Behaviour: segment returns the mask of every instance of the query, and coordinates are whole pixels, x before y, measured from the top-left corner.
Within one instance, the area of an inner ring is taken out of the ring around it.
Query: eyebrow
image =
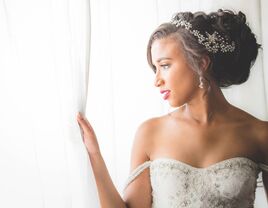
[[[171,60],[171,58],[166,57],[162,57],[158,59],[157,62],[159,62],[166,59],[169,60]]]

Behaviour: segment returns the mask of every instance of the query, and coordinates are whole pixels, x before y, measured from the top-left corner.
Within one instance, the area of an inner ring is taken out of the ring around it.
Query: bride
[[[260,45],[256,41],[255,36],[247,24],[245,15],[241,12],[237,14],[227,10],[220,10],[209,14],[201,12],[192,13],[188,12],[176,13],[171,22],[162,24],[154,31],[149,40],[147,54],[148,61],[155,74],[155,84],[163,95],[163,99],[167,100],[172,107],[178,107],[178,109],[166,115],[149,119],[140,125],[135,135],[131,158],[131,172],[126,184],[123,200],[116,189],[109,175],[100,151],[95,133],[87,119],[79,113],[77,120],[82,130],[84,142],[88,152],[97,184],[101,207],[116,208],[126,207],[137,208],[180,208],[184,207],[221,208],[249,208],[253,207],[258,174],[262,171],[264,187],[267,195],[268,189],[268,122],[260,120],[229,103],[220,89],[235,84],[241,84],[248,79],[251,67],[256,59]]]

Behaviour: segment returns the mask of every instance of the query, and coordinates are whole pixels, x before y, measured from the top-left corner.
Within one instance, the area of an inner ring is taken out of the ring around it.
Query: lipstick
[[[170,91],[171,90],[161,90],[160,93],[163,94],[163,99],[165,100],[169,97]]]

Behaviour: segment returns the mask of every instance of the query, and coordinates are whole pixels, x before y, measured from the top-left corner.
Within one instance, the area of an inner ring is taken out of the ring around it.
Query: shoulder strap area
[[[139,176],[146,168],[150,167],[151,161],[147,161],[143,163],[133,170],[130,174],[125,184],[124,189],[125,190],[129,184]]]

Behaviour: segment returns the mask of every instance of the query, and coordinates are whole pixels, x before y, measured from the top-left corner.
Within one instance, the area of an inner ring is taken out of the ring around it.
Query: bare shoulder
[[[153,138],[157,135],[157,131],[159,128],[160,124],[162,120],[162,117],[155,117],[146,120],[139,125],[136,131],[134,139],[132,148],[131,163],[131,169],[133,169],[138,165],[150,159],[150,154],[151,150],[153,147]]]
[[[254,125],[255,130],[256,134],[256,138],[259,145],[260,151],[262,155],[262,162],[266,164],[268,164],[268,121],[258,120],[257,120]]]
[[[265,121],[257,119],[254,123],[253,126],[254,124],[254,128],[255,128],[258,135],[259,140],[262,141],[268,140],[268,121]]]
[[[147,133],[156,128],[157,128],[158,124],[159,126],[159,122],[160,122],[162,117],[155,117],[148,119],[143,122],[139,125],[137,130],[136,133],[136,134],[140,133],[144,134],[142,133]]]
[[[138,127],[136,131],[132,147],[131,156],[131,163],[130,174],[132,175],[138,167],[143,164],[150,159],[150,148],[153,146],[152,141],[153,135],[158,126],[161,119],[160,117],[156,117],[147,120],[141,123]],[[124,194],[124,199],[128,207],[132,207],[147,208],[151,207],[151,200],[152,202],[151,193],[150,175],[148,167],[137,175],[135,174],[132,176],[135,176],[131,183],[126,187]]]
[[[254,138],[258,145],[260,152],[262,156],[262,161],[268,164],[268,121],[266,121],[259,119],[248,113],[244,111],[243,111],[242,115],[241,113],[243,119],[246,124],[245,126],[249,128],[246,129],[250,130]]]
[[[137,141],[143,140],[141,141],[147,140],[147,141],[151,139],[156,133],[157,135],[157,130],[160,127],[163,120],[164,116],[159,116],[161,117],[154,117],[146,120],[139,125],[136,132],[135,136],[135,140],[139,140]]]
[[[243,125],[250,125],[252,128],[258,130],[256,131],[261,131],[263,134],[267,127],[268,121],[264,121],[243,110],[234,106],[233,105],[233,110],[229,113],[232,114],[236,121],[237,121]]]
[[[249,128],[253,133],[255,139],[259,142],[260,146],[266,146],[267,149],[268,147],[268,121],[265,121],[255,117],[252,115],[246,112],[245,111],[244,118],[243,116],[244,121],[247,125],[251,127]],[[267,151],[268,153],[268,148]]]

